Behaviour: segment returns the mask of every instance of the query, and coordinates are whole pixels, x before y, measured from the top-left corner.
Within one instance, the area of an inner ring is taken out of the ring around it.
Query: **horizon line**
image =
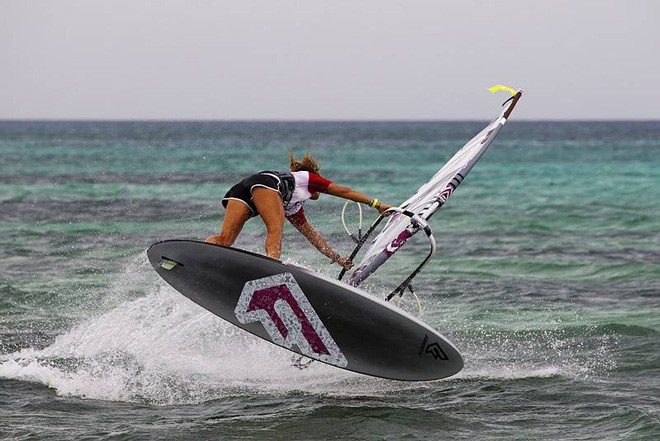
[[[32,123],[36,122],[51,123],[179,123],[428,123],[451,122],[481,122],[490,120],[491,118],[480,119],[476,118],[452,119],[429,119],[423,118],[419,119],[391,118],[358,119],[308,118],[284,118],[280,119],[270,118],[229,118],[223,119],[203,118],[75,118],[0,118],[0,123]],[[611,122],[660,122],[660,118],[541,118],[514,118],[513,121],[518,122],[538,123],[547,122],[592,122],[596,123]]]

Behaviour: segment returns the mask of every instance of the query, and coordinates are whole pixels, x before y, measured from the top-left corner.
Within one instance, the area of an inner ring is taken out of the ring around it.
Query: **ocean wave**
[[[220,173],[201,172],[189,173],[184,172],[163,174],[131,173],[118,172],[114,173],[88,173],[74,174],[70,173],[36,174],[23,173],[19,174],[0,174],[0,184],[11,185],[49,185],[94,184],[159,185],[190,184],[228,184],[236,182],[246,175],[245,174],[224,171]]]
[[[166,219],[170,221],[195,218],[209,215],[210,208],[206,205],[180,201],[174,203],[161,200],[141,200],[117,198],[98,200],[56,201],[17,201],[3,202],[0,214],[0,222],[46,222],[50,223],[69,222],[129,222],[152,221],[156,219]]]

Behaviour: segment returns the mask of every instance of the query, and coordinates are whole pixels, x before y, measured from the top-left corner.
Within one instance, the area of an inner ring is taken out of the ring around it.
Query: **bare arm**
[[[342,258],[340,254],[333,250],[332,246],[315,230],[303,216],[292,215],[294,216],[288,216],[287,218],[296,228],[304,236],[308,239],[311,244],[323,254],[332,260],[332,262],[338,262],[342,267],[350,269],[353,265],[349,258]]]
[[[376,199],[371,198],[364,194],[356,190],[350,189],[352,188],[342,186],[335,183],[331,183],[327,189],[327,194],[328,194],[368,205],[369,205],[371,201]],[[380,213],[390,208],[391,206],[382,203],[376,207]]]

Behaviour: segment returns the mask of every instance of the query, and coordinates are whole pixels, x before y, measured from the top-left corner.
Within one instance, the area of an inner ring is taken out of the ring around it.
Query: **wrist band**
[[[381,203],[377,200],[379,199],[372,199],[369,204],[370,207],[373,208],[377,208],[380,204]]]

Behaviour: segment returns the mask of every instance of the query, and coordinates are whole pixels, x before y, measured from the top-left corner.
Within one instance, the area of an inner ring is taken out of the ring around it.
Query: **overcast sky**
[[[79,0],[0,0],[0,119],[304,119],[360,120],[383,119],[488,119],[506,94],[491,95],[486,88],[499,83],[526,90],[515,116],[521,119],[660,119],[660,0],[501,0],[497,1],[339,0],[207,0]]]

